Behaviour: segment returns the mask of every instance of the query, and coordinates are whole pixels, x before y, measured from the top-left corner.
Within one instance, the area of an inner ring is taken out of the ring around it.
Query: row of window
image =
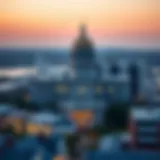
[[[69,92],[69,87],[65,85],[60,85],[56,87],[56,91],[60,93],[65,93]],[[83,94],[88,93],[86,92],[90,89],[88,87],[84,86],[80,86],[76,88],[78,89],[77,90],[79,94]],[[96,94],[97,93],[102,93],[104,90],[103,86],[99,86],[95,87]],[[107,89],[109,93],[113,93],[115,89],[115,88],[111,86],[110,85]]]

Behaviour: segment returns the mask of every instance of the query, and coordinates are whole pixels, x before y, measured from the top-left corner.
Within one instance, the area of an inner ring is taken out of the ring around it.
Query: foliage
[[[51,101],[53,102],[48,102],[46,105],[47,109],[51,111],[51,112],[55,112],[58,113],[59,112],[58,105],[56,101]]]
[[[16,99],[11,103],[13,104],[19,109],[30,111],[39,111],[40,109],[40,108],[38,104],[30,101],[26,101],[26,100],[22,98],[18,98]]]
[[[27,135],[26,134],[25,132],[20,133],[16,132],[16,130],[14,126],[12,125],[8,125],[4,127],[0,132],[2,135],[11,135],[15,138],[17,139],[22,138]]]
[[[29,102],[26,109],[30,111],[39,111],[41,109],[39,105],[38,104],[33,102]]]
[[[102,126],[98,129],[104,132],[113,132],[122,130],[126,130],[127,128],[128,119],[129,113],[130,108],[128,104],[114,104],[112,105],[108,108],[106,110],[104,114],[104,126]]]
[[[24,99],[19,97],[19,98],[14,99],[12,102],[18,109],[26,109],[28,106],[28,102],[24,100]]]

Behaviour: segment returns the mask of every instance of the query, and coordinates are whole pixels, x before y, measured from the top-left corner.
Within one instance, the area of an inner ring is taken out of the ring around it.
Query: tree
[[[35,112],[40,110],[41,109],[39,105],[37,103],[33,102],[29,102],[27,108],[26,109],[30,111],[34,111],[32,112],[36,111]]]
[[[108,109],[107,108],[104,114],[104,121],[105,127],[106,125],[109,129],[110,130],[123,130],[127,128],[128,119],[129,113],[129,105],[127,104],[113,104],[115,105],[111,105]]]
[[[27,109],[29,103],[26,101],[24,101],[26,100],[22,98],[18,98],[14,100],[13,103],[18,109]]]
[[[58,105],[56,101],[53,101],[46,104],[47,109],[51,111],[51,112],[55,112],[58,113],[59,111]]]

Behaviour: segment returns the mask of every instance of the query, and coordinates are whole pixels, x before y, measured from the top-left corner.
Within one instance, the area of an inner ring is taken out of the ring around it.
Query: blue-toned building
[[[89,39],[87,34],[87,30],[85,26],[81,26],[80,31],[79,37],[75,42],[71,51],[70,65],[68,63],[68,67],[64,73],[59,76],[52,74],[52,68],[47,63],[43,62],[43,57],[38,57],[37,75],[30,83],[29,91],[30,93],[31,101],[38,103],[43,107],[47,107],[49,103],[56,103],[61,110],[65,113],[69,113],[69,115],[72,111],[83,110],[89,110],[93,112],[96,117],[96,122],[102,121],[102,114],[105,107],[107,107],[109,103],[130,102],[132,93],[131,87],[130,73],[125,67],[123,72],[118,66],[120,61],[111,64],[111,60],[104,66],[98,63],[93,43]],[[138,90],[134,89],[134,94],[138,94]]]

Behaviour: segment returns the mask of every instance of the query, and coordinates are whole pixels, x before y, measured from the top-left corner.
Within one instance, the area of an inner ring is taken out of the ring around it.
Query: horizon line
[[[160,46],[155,47],[139,46],[131,46],[115,45],[107,45],[109,46],[103,45],[96,45],[98,46],[94,46],[94,48],[99,50],[100,49],[126,49],[141,50],[160,50]],[[71,49],[72,47],[61,45],[63,46],[45,46],[47,45],[41,46],[30,46],[32,45],[28,46],[30,45],[26,46],[20,46],[16,45],[18,46],[0,46],[0,49]]]

